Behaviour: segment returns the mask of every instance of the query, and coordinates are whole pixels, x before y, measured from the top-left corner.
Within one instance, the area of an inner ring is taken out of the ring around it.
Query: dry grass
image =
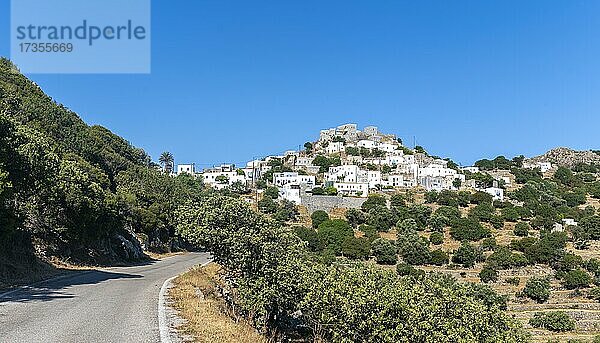
[[[178,330],[185,335],[193,337],[194,342],[215,343],[253,343],[270,342],[267,338],[257,332],[248,322],[241,318],[236,318],[219,295],[217,287],[220,283],[219,275],[221,271],[220,266],[212,263],[204,267],[195,268],[180,276],[174,280],[174,287],[170,290],[169,295],[180,317],[186,321]]]
[[[145,251],[144,253],[152,259],[157,260],[158,260],[173,256],[185,254],[187,252],[175,252],[161,253],[157,253],[149,251]]]

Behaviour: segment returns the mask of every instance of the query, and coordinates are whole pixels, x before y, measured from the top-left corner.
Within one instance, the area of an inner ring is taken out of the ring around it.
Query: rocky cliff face
[[[581,163],[588,164],[600,164],[600,153],[592,151],[578,151],[568,148],[560,147],[551,150],[542,155],[531,158],[525,160],[526,163],[549,162],[562,166],[571,168],[576,165]]]

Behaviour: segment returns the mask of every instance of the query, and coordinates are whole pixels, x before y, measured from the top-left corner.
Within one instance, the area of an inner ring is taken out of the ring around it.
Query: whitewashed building
[[[491,187],[483,189],[483,191],[491,195],[492,195],[493,200],[504,201],[504,191],[502,188],[494,187]]]
[[[343,182],[335,182],[333,185],[337,190],[339,194],[350,196],[367,197],[369,193],[369,183]]]
[[[282,187],[287,184],[296,185],[301,185],[314,186],[316,182],[315,181],[315,175],[300,175],[296,172],[282,172],[280,173],[273,173],[273,184],[278,187]]]
[[[200,174],[204,183],[209,185],[214,188],[221,189],[227,187],[236,182],[240,182],[246,186],[246,177],[245,172],[241,173],[236,170],[234,165],[229,164],[225,164],[220,166],[209,169],[207,169]]]
[[[179,175],[185,173],[193,175],[195,175],[195,164],[191,163],[193,164],[178,164],[176,174]]]

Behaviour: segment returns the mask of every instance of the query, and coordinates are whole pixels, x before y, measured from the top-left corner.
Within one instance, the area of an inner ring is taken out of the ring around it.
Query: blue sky
[[[193,162],[202,167],[223,162],[242,162],[256,156],[281,152],[317,138],[320,129],[355,121],[359,126],[376,125],[384,132],[397,134],[412,144],[412,136],[432,154],[447,156],[466,165],[484,157],[540,154],[557,145],[589,150],[600,148],[600,2],[590,1],[228,1],[153,0],[152,7],[152,73],[148,75],[28,75],[55,99],[80,114],[87,123],[103,125],[147,151],[155,160],[164,149],[173,152],[178,163]],[[0,0],[0,55],[9,56],[9,0]]]

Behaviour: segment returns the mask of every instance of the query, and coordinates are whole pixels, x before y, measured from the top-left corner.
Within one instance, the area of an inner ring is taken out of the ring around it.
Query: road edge
[[[171,339],[169,321],[168,322],[167,309],[168,306],[167,301],[167,293],[171,285],[173,280],[183,273],[182,273],[165,280],[159,292],[158,301],[158,318],[160,339],[160,343],[173,343]],[[213,261],[209,261],[199,265],[201,267],[206,266]]]

